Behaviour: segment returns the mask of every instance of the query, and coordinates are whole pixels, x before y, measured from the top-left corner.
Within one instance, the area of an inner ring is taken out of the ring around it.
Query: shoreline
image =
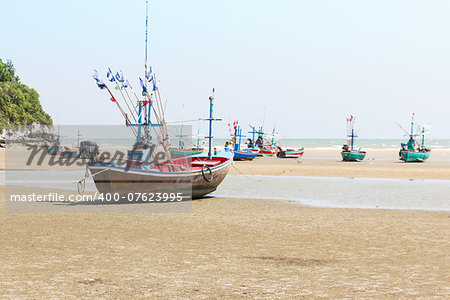
[[[240,161],[234,162],[229,174],[260,175],[270,175],[333,177],[382,178],[428,179],[437,179],[450,180],[450,151],[440,151],[433,153],[429,160],[423,163],[406,163],[398,161],[398,151],[378,150],[369,153],[363,162],[342,162],[340,151],[330,150],[306,150],[303,157],[296,159],[282,159],[274,157],[258,157],[251,161]],[[31,165],[26,167],[27,159],[30,153],[26,149],[20,148],[0,149],[0,170],[10,169],[43,170],[55,169],[62,170],[69,170],[84,169],[84,165],[80,166],[75,165],[67,166],[49,166],[50,155],[46,155],[42,166]]]

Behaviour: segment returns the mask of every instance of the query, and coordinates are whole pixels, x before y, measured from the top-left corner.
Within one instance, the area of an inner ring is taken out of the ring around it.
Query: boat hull
[[[363,161],[366,155],[366,152],[364,151],[342,151],[341,154],[343,161],[358,162]]]
[[[286,150],[282,150],[277,153],[277,157],[282,158],[297,158],[302,157],[304,153],[304,149],[288,149]]]
[[[258,154],[258,152],[254,152],[252,151],[248,152],[244,151],[239,151],[235,150],[233,160],[238,161],[249,161],[254,159]]]
[[[231,152],[230,155],[224,162],[217,166],[213,167],[194,168],[190,171],[173,173],[167,172],[149,171],[133,169],[128,169],[111,165],[104,165],[97,163],[88,165],[96,186],[99,192],[105,194],[120,195],[122,199],[127,199],[130,193],[134,194],[138,193],[145,194],[168,193],[181,193],[185,196],[191,196],[193,200],[200,198],[216,190],[227,174],[231,165]]]
[[[258,154],[258,156],[269,156],[269,157],[273,156],[277,154],[277,150],[273,149],[264,148],[260,149],[260,150]]]
[[[173,158],[185,157],[187,156],[198,155],[203,153],[203,148],[199,149],[170,149],[171,154]]]
[[[405,162],[422,162],[426,161],[429,157],[430,155],[430,151],[422,151],[418,152],[418,151],[405,150],[401,150],[399,153],[399,159]]]

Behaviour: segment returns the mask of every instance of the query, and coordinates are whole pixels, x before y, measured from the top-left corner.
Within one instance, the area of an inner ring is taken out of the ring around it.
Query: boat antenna
[[[147,71],[148,55],[148,0],[146,0],[146,19],[145,24],[146,22],[145,39],[145,71],[144,75],[147,75]],[[147,80],[144,80],[145,84],[145,87],[147,87]],[[146,78],[146,77],[147,76],[143,77]]]
[[[212,92],[212,96],[209,97],[210,106],[209,117],[210,118],[203,119],[209,121],[209,136],[205,138],[209,139],[208,159],[212,159],[212,137],[213,139],[212,132],[212,122],[215,121],[220,121],[223,119],[219,118],[213,118],[213,104],[214,100],[215,88],[213,88]]]

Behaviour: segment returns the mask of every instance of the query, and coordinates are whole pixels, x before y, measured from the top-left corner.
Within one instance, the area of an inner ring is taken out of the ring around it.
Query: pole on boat
[[[255,128],[250,125],[249,125],[252,129],[252,131],[247,132],[252,134],[252,139],[253,147],[251,148],[255,149],[256,148],[255,145],[255,141],[256,143],[255,138],[255,134],[258,133],[255,129]]]
[[[208,160],[212,158],[212,137],[213,139],[212,132],[212,122],[215,121],[220,121],[223,119],[219,118],[213,118],[213,107],[215,88],[213,88],[213,90],[212,96],[209,97],[210,105],[210,111],[209,118],[203,119],[209,121],[209,136],[205,137],[205,138],[209,139]]]
[[[351,143],[351,149],[353,152],[354,142],[354,129],[352,125]]]
[[[214,94],[215,90],[213,87],[213,95],[209,97],[210,105],[209,124],[209,134],[208,139],[209,137],[209,143],[208,158],[211,159],[212,157],[212,131],[213,113],[213,108]]]
[[[138,125],[137,142],[138,145],[140,143],[141,131],[142,112],[142,106],[140,102],[139,105],[139,110]]]

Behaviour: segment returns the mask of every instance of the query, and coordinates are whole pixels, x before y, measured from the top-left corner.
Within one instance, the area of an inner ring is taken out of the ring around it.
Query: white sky
[[[356,116],[361,138],[404,138],[395,121],[407,125],[414,110],[418,122],[433,124],[433,138],[450,138],[450,1],[272,1],[152,0],[150,4],[150,63],[161,80],[161,92],[167,103],[168,119],[176,120],[206,117],[208,113],[208,98],[213,85],[216,89],[216,115],[226,120],[215,126],[215,137],[227,137],[227,121],[239,120],[246,132],[249,123],[260,126],[266,106],[266,129],[276,126],[282,137],[301,138],[345,138],[345,120],[348,113]],[[121,116],[104,91],[98,90],[92,77],[94,67],[105,77],[107,68],[123,71],[138,90],[138,77],[143,77],[145,8],[145,0],[128,2],[116,0],[102,1],[32,1],[0,0],[0,39],[0,58],[13,60],[22,82],[36,89],[41,94],[41,103],[57,124],[123,124]],[[202,130],[206,131],[206,124],[202,124]]]

